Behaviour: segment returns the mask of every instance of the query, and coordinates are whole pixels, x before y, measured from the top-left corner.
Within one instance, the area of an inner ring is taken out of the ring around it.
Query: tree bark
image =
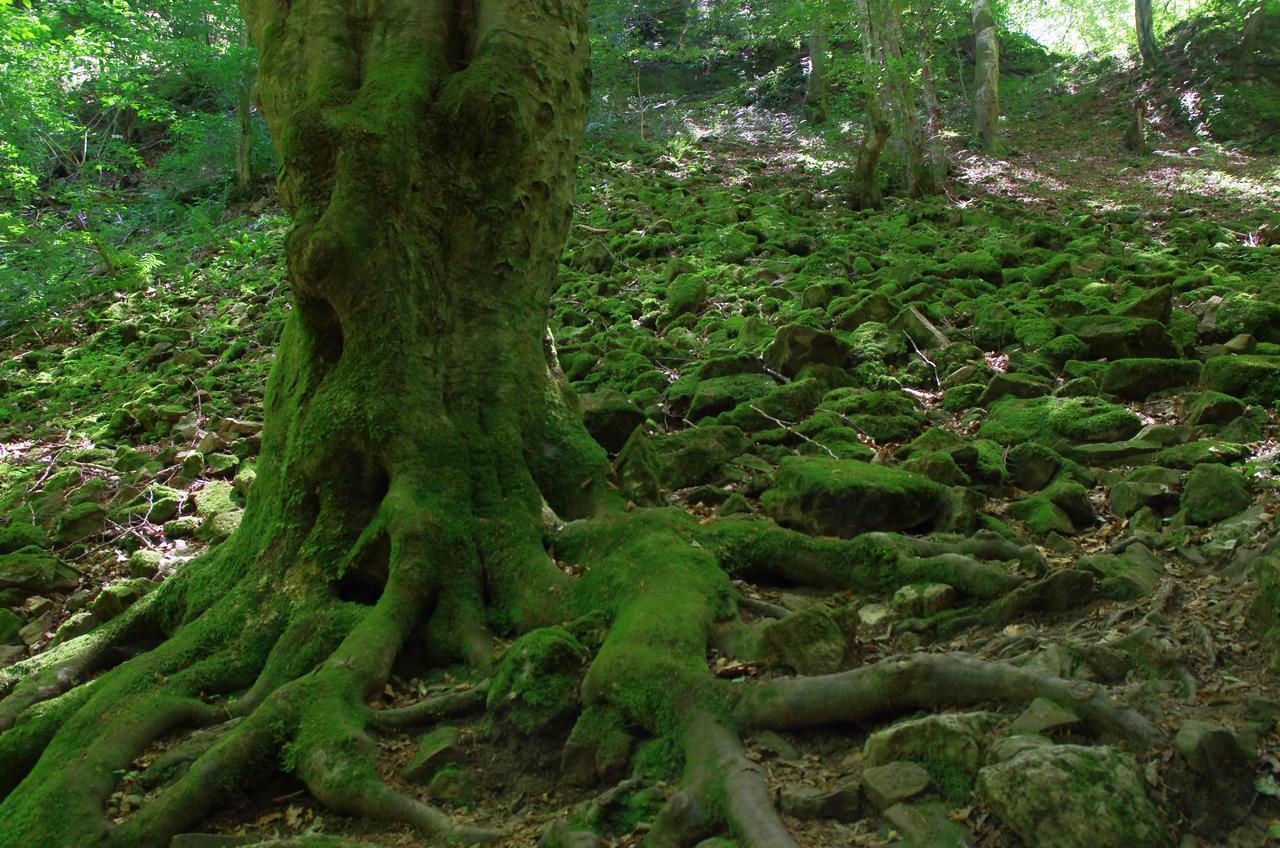
[[[972,17],[975,36],[975,79],[974,110],[975,130],[981,149],[988,151],[994,150],[998,143],[999,97],[999,45],[997,31],[989,0],[974,0]]]
[[[808,38],[808,48],[810,67],[806,85],[805,100],[807,119],[816,124],[824,123],[829,115],[829,84],[827,68],[828,62],[829,38],[825,23],[816,21]]]
[[[1135,18],[1138,46],[1143,65],[1149,70],[1155,68],[1159,63],[1159,51],[1154,31],[1154,24],[1151,0],[1135,0]]]
[[[249,36],[247,28],[241,31],[240,45],[240,56],[242,64],[237,106],[238,129],[234,149],[235,170],[233,192],[236,199],[245,200],[251,199],[254,192],[252,158],[252,122],[251,107],[253,80],[253,67],[249,57]]]

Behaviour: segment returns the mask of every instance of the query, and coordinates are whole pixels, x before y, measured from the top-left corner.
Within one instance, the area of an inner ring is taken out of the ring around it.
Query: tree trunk
[[[992,152],[998,143],[999,99],[999,45],[996,25],[989,0],[974,0],[972,19],[975,36],[975,79],[974,110],[975,130],[981,149]]]
[[[935,190],[945,182],[949,169],[946,149],[943,139],[942,110],[938,97],[932,70],[932,64],[929,46],[930,40],[930,28],[927,23],[921,27],[920,40],[921,93],[925,110],[925,121],[923,127],[926,164]]]
[[[254,193],[252,159],[252,128],[251,99],[253,83],[253,64],[249,57],[249,36],[247,28],[241,31],[240,54],[242,66],[237,107],[238,129],[234,149],[235,170],[233,190],[234,196],[240,200],[252,199]]]
[[[824,123],[829,115],[829,84],[827,68],[828,60],[829,40],[826,26],[821,20],[814,24],[808,39],[808,48],[810,67],[806,85],[805,100],[807,119],[816,124]]]
[[[904,58],[900,0],[856,0],[859,28],[863,43],[865,70],[865,82],[871,97],[879,97],[880,118],[869,114],[868,141],[873,143],[882,130],[875,125],[877,120],[887,121],[891,128],[889,137],[895,134],[901,142],[906,194],[917,197],[935,193],[939,188],[929,161],[926,135],[922,129],[917,107],[918,94],[911,80],[912,71]],[[874,149],[877,162],[884,145],[864,144],[864,154]],[[860,190],[855,180],[855,193]]]
[[[268,386],[257,480],[238,531],[95,638],[161,644],[56,702],[68,707],[34,748],[26,708],[47,697],[37,673],[0,704],[0,729],[25,721],[0,738],[23,753],[0,758],[24,782],[0,804],[0,843],[8,845],[160,845],[225,800],[231,787],[270,771],[282,741],[289,741],[292,767],[320,799],[347,813],[393,818],[466,841],[493,841],[492,833],[454,826],[439,812],[394,794],[377,773],[363,701],[385,684],[393,661],[413,632],[426,634],[432,656],[486,665],[492,652],[489,630],[523,631],[559,616],[565,578],[542,547],[544,496],[561,515],[576,516],[590,505],[608,468],[605,455],[584,430],[550,371],[544,345],[546,313],[571,215],[576,155],[583,134],[589,89],[586,1],[521,0],[462,7],[406,0],[356,7],[342,0],[243,0],[261,66],[257,93],[281,162],[280,196],[294,219],[285,247],[294,300]],[[119,774],[156,736],[184,726],[217,722],[243,715],[229,743],[128,823],[109,829],[102,810]],[[90,647],[88,666],[101,664],[100,650]]]
[[[1155,68],[1159,63],[1159,52],[1154,30],[1154,24],[1151,0],[1135,0],[1135,17],[1138,46],[1143,65],[1149,70]]]

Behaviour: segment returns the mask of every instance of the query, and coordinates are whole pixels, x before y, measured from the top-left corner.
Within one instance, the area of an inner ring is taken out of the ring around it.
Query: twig
[[[796,430],[793,426],[765,412],[756,405],[751,403],[750,408],[788,432],[822,449],[833,459],[839,459],[839,457],[828,447]]]

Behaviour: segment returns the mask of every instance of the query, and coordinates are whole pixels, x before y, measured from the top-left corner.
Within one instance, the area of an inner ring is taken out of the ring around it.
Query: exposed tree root
[[[1158,729],[1135,709],[1111,704],[1102,686],[1082,681],[1068,681],[1000,663],[981,661],[960,652],[885,660],[875,664],[832,675],[753,682],[745,688],[733,711],[744,727],[790,729],[859,721],[910,710],[979,703],[1024,704],[1038,697],[1046,697],[1072,710],[1100,736],[1115,739],[1136,750],[1147,750],[1161,737]]]
[[[486,680],[469,689],[462,691],[450,690],[445,692],[430,694],[417,703],[405,707],[370,711],[367,723],[371,728],[384,731],[403,729],[433,723],[443,719],[460,717],[484,709],[490,682]]]
[[[792,848],[796,845],[774,807],[761,767],[746,758],[737,735],[720,721],[705,713],[700,713],[690,722],[685,738],[688,765],[686,786],[671,798],[660,813],[646,842],[655,848],[680,848],[727,826],[745,848]]]

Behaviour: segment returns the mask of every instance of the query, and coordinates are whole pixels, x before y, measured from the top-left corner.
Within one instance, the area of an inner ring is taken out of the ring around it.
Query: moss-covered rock
[[[44,530],[31,524],[20,521],[16,521],[0,531],[0,554],[9,554],[29,546],[44,548],[49,544],[49,539]]]
[[[1188,476],[1182,495],[1181,504],[1187,515],[1188,520],[1195,524],[1206,525],[1220,521],[1247,509],[1252,503],[1252,496],[1240,473],[1224,466],[1215,464],[1200,464],[1193,469]]]
[[[944,488],[917,474],[863,462],[813,457],[788,457],[781,463],[775,478],[775,487],[764,493],[762,503],[767,512],[782,525],[814,534],[850,538],[863,532],[878,530],[904,530],[928,524],[937,517],[943,506]]]
[[[769,375],[761,373],[746,373],[701,380],[697,384],[690,401],[688,416],[691,420],[696,421],[731,410],[743,403],[749,404],[754,400],[767,394],[778,385]]]
[[[1132,757],[1105,747],[1062,745],[1030,747],[1004,762],[985,767],[978,773],[977,793],[991,811],[1025,842],[1038,848],[1130,848],[1138,845],[1160,848],[1169,844],[1164,823],[1146,789],[1145,781]]]
[[[813,364],[840,366],[849,365],[851,350],[849,345],[834,335],[802,324],[790,324],[780,329],[774,340],[765,351],[764,358],[771,368],[789,378],[797,376],[804,367]]]
[[[1205,388],[1256,403],[1272,404],[1280,399],[1280,356],[1239,355],[1215,356],[1205,364],[1202,376],[1202,384]]]
[[[645,414],[634,401],[617,390],[607,388],[580,396],[580,407],[584,423],[592,437],[609,452],[614,453],[620,450],[635,429],[645,421]]]
[[[1131,411],[1097,398],[1064,398],[1050,397],[1030,399],[1005,398],[993,404],[979,432],[982,437],[1007,445],[1034,440],[1048,441],[1065,440],[1075,442],[1110,442],[1131,438],[1142,429],[1141,419]]]
[[[1087,315],[1064,319],[1063,326],[1066,333],[1077,337],[1085,344],[1091,357],[1111,360],[1142,357],[1175,358],[1176,352],[1164,324],[1148,319],[1119,316]]]
[[[543,628],[529,633],[514,642],[502,656],[487,694],[487,704],[496,726],[509,726],[527,737],[568,731],[570,721],[577,713],[579,702],[578,689],[587,658],[587,651],[573,635],[561,628]]]
[[[1199,362],[1184,360],[1143,358],[1114,360],[1108,367],[1101,384],[1102,391],[1128,399],[1141,400],[1158,391],[1192,385],[1200,379],[1201,366]]]

